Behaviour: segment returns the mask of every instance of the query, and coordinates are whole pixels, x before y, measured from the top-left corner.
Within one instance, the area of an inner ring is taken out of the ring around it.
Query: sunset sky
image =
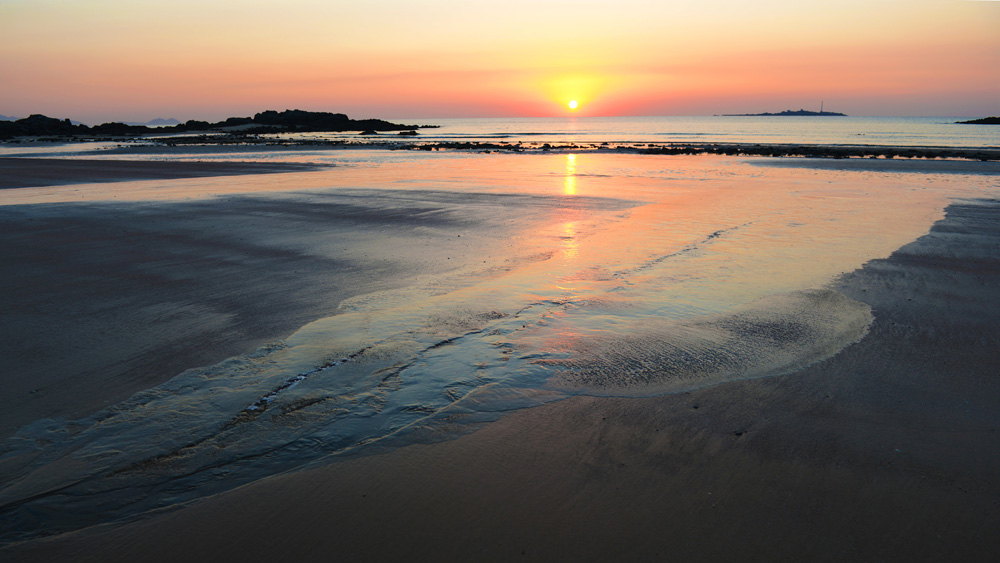
[[[93,123],[108,121],[144,121],[157,117],[213,120],[282,108],[343,112],[353,117],[546,116],[573,115],[703,115],[820,108],[856,115],[986,116],[1000,114],[1000,2],[960,0],[839,0],[822,3],[797,0],[613,0],[511,0],[484,2],[472,0],[141,0],[0,0],[0,114],[21,117],[35,112]]]

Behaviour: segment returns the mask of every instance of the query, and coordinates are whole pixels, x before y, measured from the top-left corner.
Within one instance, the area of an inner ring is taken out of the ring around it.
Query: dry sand
[[[1000,551],[1000,378],[1000,202],[972,201],[952,204],[945,219],[925,237],[836,281],[833,288],[874,307],[875,320],[867,337],[832,358],[788,376],[724,384],[684,394],[642,399],[580,397],[516,412],[459,439],[340,460],[314,469],[269,478],[191,505],[126,524],[104,526],[0,550],[1,555],[17,561],[336,560],[662,560],[989,561]],[[248,338],[236,330],[247,306],[262,300],[269,304],[249,321],[278,333],[299,321],[294,313],[308,282],[273,278],[252,299],[238,297],[250,284],[233,282],[216,296],[231,327],[210,330],[235,333],[227,350],[247,346]],[[283,257],[266,256],[258,248],[239,265],[262,277]],[[306,271],[306,279],[356,280],[341,264]],[[55,242],[80,238],[55,221],[32,235],[54,231]],[[92,286],[81,299],[110,300],[118,291]],[[194,280],[160,280],[153,287],[175,293]],[[98,247],[69,265],[77,272],[102,255]],[[216,283],[232,274],[232,264],[210,268]],[[7,253],[18,237],[5,233]],[[28,277],[22,291],[45,279]],[[187,358],[194,351],[172,343]],[[5,401],[4,408],[17,410],[16,401]]]

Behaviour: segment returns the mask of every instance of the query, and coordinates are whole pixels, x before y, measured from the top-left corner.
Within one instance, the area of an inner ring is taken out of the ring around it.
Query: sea
[[[994,126],[981,126],[956,123],[976,118],[937,117],[741,116],[670,116],[664,117],[457,118],[439,119],[407,119],[393,120],[402,123],[420,125],[438,125],[437,129],[420,130],[420,139],[442,141],[500,140],[509,142],[592,143],[750,143],[913,146],[920,147],[1000,147],[1000,130]]]
[[[407,273],[406,283],[345,299],[333,315],[318,318],[277,341],[209,366],[196,366],[84,419],[43,418],[22,428],[0,450],[7,483],[0,489],[1,543],[137,516],[192,501],[275,474],[393,448],[465,435],[511,411],[578,396],[644,397],[680,393],[737,380],[785,376],[863,339],[876,312],[835,290],[835,279],[924,235],[956,198],[1000,198],[999,176],[956,169],[817,168],[804,159],[735,158],[706,155],[669,156],[571,150],[525,154],[448,151],[402,151],[363,146],[342,150],[295,146],[157,146],[139,143],[10,143],[0,146],[2,156],[308,162],[334,165],[314,172],[82,185],[4,191],[0,204],[20,198],[17,213],[32,214],[31,196],[48,219],[85,212],[137,218],[128,237],[142,241],[145,217],[176,216],[176,232],[210,238],[216,246],[260,256],[288,254],[340,261],[359,278],[390,264]],[[579,118],[398,120],[441,127],[421,129],[417,140],[498,140],[527,143],[737,142],[964,147],[1000,146],[997,127],[955,124],[958,118],[723,117]],[[150,266],[184,281],[183,254]],[[238,259],[214,254],[204,267]],[[364,217],[396,217],[391,223],[368,222]],[[63,358],[60,369],[72,369],[74,358]],[[149,230],[152,238],[177,237]],[[52,514],[42,521],[25,515]]]
[[[433,142],[493,142],[533,144],[573,144],[710,143],[803,144],[849,146],[1000,148],[1000,127],[960,123],[977,117],[890,117],[688,116],[646,117],[462,118],[399,118],[392,122],[423,127],[416,137],[408,138],[389,133],[363,137],[355,133],[316,133],[271,135],[276,139],[357,141],[368,143],[386,141],[399,144]],[[168,149],[144,146],[140,138],[122,151],[121,141],[76,143],[67,144],[56,141],[0,143],[0,156],[17,156],[152,159],[188,158],[191,153],[202,159],[213,159],[213,153],[224,159],[259,160],[289,157],[288,151],[280,152],[277,148],[237,150],[232,147],[209,146]]]

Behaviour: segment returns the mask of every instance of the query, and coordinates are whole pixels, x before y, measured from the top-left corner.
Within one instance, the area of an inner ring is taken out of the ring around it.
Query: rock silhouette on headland
[[[959,121],[955,123],[959,124],[975,124],[996,125],[1000,125],[1000,117],[993,116],[989,117],[971,120],[965,121]]]
[[[402,125],[378,119],[368,119],[356,120],[340,113],[287,110],[281,112],[270,110],[256,114],[252,117],[232,117],[217,123],[192,120],[169,127],[150,127],[143,125],[131,125],[115,122],[89,127],[85,125],[75,125],[68,119],[61,120],[38,114],[14,121],[0,123],[0,140],[24,136],[67,135],[71,136],[94,135],[137,135],[179,132],[238,129],[242,133],[320,132],[381,131],[406,131],[428,126]]]

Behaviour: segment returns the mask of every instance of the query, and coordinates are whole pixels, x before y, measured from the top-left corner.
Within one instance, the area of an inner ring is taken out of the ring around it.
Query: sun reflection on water
[[[566,154],[566,170],[563,189],[564,195],[577,195],[576,174],[576,154]]]

